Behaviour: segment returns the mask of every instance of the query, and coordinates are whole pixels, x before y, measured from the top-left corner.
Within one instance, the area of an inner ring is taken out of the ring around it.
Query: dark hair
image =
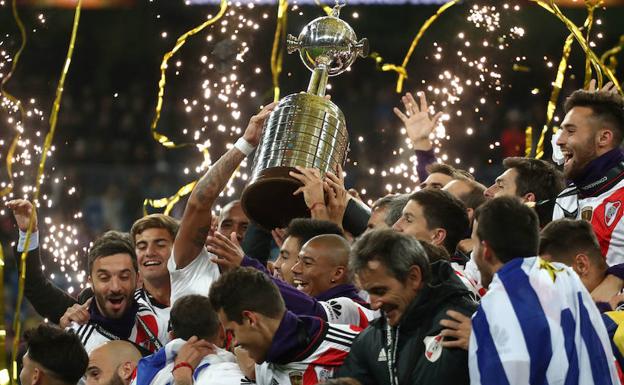
[[[592,110],[594,118],[600,120],[600,123],[608,126],[612,129],[614,140],[614,148],[618,146],[622,143],[624,136],[624,99],[619,94],[602,91],[595,91],[577,90],[570,95],[566,100],[564,106],[566,115],[573,107],[586,107]]]
[[[467,193],[462,194],[457,197],[466,207],[474,210],[483,204],[487,199],[484,194],[486,187],[480,183],[477,182],[472,179],[462,177],[455,179],[467,184],[470,189]]]
[[[499,261],[505,263],[515,258],[533,257],[537,255],[539,238],[539,227],[537,215],[533,210],[524,204],[516,197],[504,196],[490,200],[475,211],[475,218],[477,225],[477,235],[479,240],[488,242]]]
[[[281,295],[277,287],[265,273],[252,268],[241,267],[220,276],[218,280],[211,285],[209,296],[210,302],[215,312],[222,310],[229,320],[240,324],[243,322],[242,311],[250,311],[258,313],[270,318],[281,318],[285,310],[285,305]]]
[[[440,260],[450,261],[450,255],[446,249],[440,246],[435,245],[429,242],[423,241],[419,241],[429,259],[429,263],[431,264]]]
[[[72,332],[66,331],[50,324],[43,323],[38,326],[25,332],[24,339],[26,342],[28,355],[30,359],[43,367],[53,373],[53,375],[64,383],[69,384],[76,384],[85,373],[89,362],[89,357],[77,335]]]
[[[88,269],[89,275],[91,274],[94,262],[98,259],[116,254],[128,254],[132,261],[135,271],[138,271],[138,265],[135,250],[129,234],[111,230],[105,233],[97,239],[94,242],[88,252]]]
[[[286,236],[291,236],[299,239],[301,246],[311,239],[319,235],[330,234],[338,235],[344,237],[344,234],[341,228],[333,222],[308,218],[295,218],[290,223],[286,231]]]
[[[586,254],[595,265],[606,270],[608,266],[601,252],[600,246],[591,224],[587,221],[581,220],[561,219],[550,223],[543,229],[540,235],[539,246],[539,255],[549,254],[554,262],[561,262],[568,265],[572,265],[574,257],[580,253]]]
[[[409,200],[409,194],[402,194],[400,195],[395,195],[392,200],[388,205],[388,209],[384,221],[389,227],[392,227],[400,218],[402,214],[403,209]]]
[[[446,175],[451,177],[455,177],[457,175],[457,171],[453,166],[443,163],[432,163],[426,166],[426,170],[429,174],[438,173]]]
[[[516,187],[516,194],[521,197],[528,193],[533,193],[537,202],[553,199],[565,188],[565,182],[563,173],[556,169],[555,166],[542,160],[522,157],[510,157],[503,160],[503,164],[506,169],[515,169],[518,174],[515,181]],[[544,226],[552,220],[552,205],[547,205],[542,204],[534,206],[540,220],[540,224]]]
[[[133,242],[136,243],[136,236],[144,231],[148,229],[155,228],[160,228],[164,229],[168,231],[172,238],[176,238],[175,237],[179,228],[179,222],[175,219],[167,215],[157,213],[153,214],[147,215],[135,221],[131,228],[130,233]]]
[[[213,309],[207,296],[192,294],[181,297],[176,301],[171,309],[170,318],[170,326],[176,338],[180,338],[187,340],[193,336],[207,340],[214,338],[219,332],[220,323],[217,314]]]
[[[351,256],[349,264],[349,270],[355,273],[367,268],[368,261],[378,261],[383,264],[391,275],[401,282],[405,282],[406,279],[412,266],[418,266],[421,271],[423,282],[429,282],[430,272],[429,260],[425,250],[419,241],[414,238],[391,229],[380,229],[367,232],[353,244],[351,251]]]
[[[440,228],[446,230],[446,236],[444,240],[444,246],[450,254],[454,253],[457,246],[460,241],[468,236],[470,226],[466,208],[462,202],[446,191],[425,189],[416,192],[411,195],[409,199],[417,202],[422,208],[424,217],[429,229]]]

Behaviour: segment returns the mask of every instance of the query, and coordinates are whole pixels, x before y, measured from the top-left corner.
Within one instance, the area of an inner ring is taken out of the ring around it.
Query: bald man
[[[232,232],[236,232],[238,243],[242,242],[249,224],[249,220],[242,208],[240,200],[234,200],[225,205],[221,210],[218,218],[217,231],[229,237]]]
[[[86,373],[86,385],[130,385],[133,373],[138,363],[142,356],[138,349],[130,342],[123,340],[113,340],[93,350],[89,356],[89,362]]]
[[[369,304],[361,298],[357,289],[351,282],[348,267],[350,245],[343,237],[332,234],[325,234],[314,237],[304,244],[292,269],[296,289],[280,283],[278,285],[288,309],[299,315],[312,315],[320,317],[332,323],[357,325],[364,328],[371,321],[379,316],[379,312],[371,310]]]

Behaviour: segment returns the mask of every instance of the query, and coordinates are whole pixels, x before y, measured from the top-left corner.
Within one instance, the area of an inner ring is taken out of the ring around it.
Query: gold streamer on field
[[[276,26],[271,54],[271,59],[270,64],[271,68],[273,89],[274,97],[274,101],[278,101],[280,97],[279,77],[282,71],[284,47],[282,43],[285,37],[287,22],[287,18],[288,0],[279,0],[278,4],[278,8]]]
[[[74,49],[80,19],[82,0],[78,0],[75,10],[73,25],[69,44],[65,61],[57,87],[49,121],[50,127],[43,144],[41,159],[38,166],[38,170],[32,200],[35,207],[39,197],[40,189],[48,153],[50,149],[55,134],[58,116],[66,77],[69,70]],[[26,268],[26,260],[32,232],[32,225],[36,211],[33,208],[30,218],[24,246],[24,250],[21,254],[19,262],[21,266],[18,281],[18,292],[14,317],[13,328],[15,334],[13,342],[12,359],[13,372],[12,375],[14,383],[17,384],[16,362],[21,332],[21,306],[23,299]]]
[[[392,64],[386,64],[382,65],[382,71],[394,71],[399,75],[397,81],[396,90],[397,94],[402,92],[404,80],[408,77],[406,67],[416,47],[427,30],[438,18],[441,14],[451,7],[459,2],[459,0],[451,0],[441,6],[436,12],[436,13],[426,20],[414,38],[406,55],[401,65],[399,66]]]
[[[198,26],[186,32],[178,38],[173,49],[168,52],[164,55],[160,66],[161,76],[158,85],[159,89],[155,111],[155,116],[151,125],[151,130],[153,138],[165,147],[168,148],[177,148],[190,145],[196,145],[192,143],[177,144],[164,135],[157,131],[157,126],[160,118],[163,102],[164,94],[166,83],[166,71],[168,67],[168,61],[186,42],[188,38],[200,32],[220,19],[224,15],[227,8],[227,0],[221,0],[219,11],[217,15]]]
[[[548,0],[548,3],[543,0],[531,0],[539,5],[551,13],[565,24],[568,29],[573,35],[583,50],[589,57],[596,73],[598,88],[601,88],[603,83],[603,74],[605,74],[608,78],[616,87],[619,93],[623,94],[621,86],[619,82],[611,70],[602,63],[590,47],[577,26],[565,16],[554,2],[553,0]]]
[[[23,125],[25,115],[21,101],[6,91],[4,88],[6,84],[12,76],[18,64],[19,60],[27,42],[27,37],[26,30],[17,10],[17,0],[12,0],[12,14],[16,24],[20,32],[21,40],[21,44],[13,59],[13,62],[10,70],[0,83],[0,95],[9,100],[15,105],[17,106],[20,112],[20,120]],[[12,141],[12,142],[7,153],[6,166],[8,178],[8,185],[0,191],[0,197],[7,195],[12,191],[14,185],[12,172],[13,156],[17,145],[21,137],[20,133],[18,132]],[[0,367],[5,366],[4,360],[0,365]]]
[[[158,199],[144,199],[144,214],[147,215],[148,214],[146,208],[148,205],[155,208],[159,209],[165,207],[163,214],[168,215],[171,211],[175,205],[182,197],[191,193],[194,187],[198,182],[197,180],[183,186],[173,195],[169,197]]]
[[[528,126],[525,130],[525,157],[530,157],[532,153],[533,145],[533,130],[532,126]]]
[[[624,35],[621,35],[618,44],[614,47],[608,50],[601,55],[600,59],[601,63],[611,69],[614,73],[618,63],[615,56],[621,52],[624,46]],[[606,63],[608,59],[609,63]]]

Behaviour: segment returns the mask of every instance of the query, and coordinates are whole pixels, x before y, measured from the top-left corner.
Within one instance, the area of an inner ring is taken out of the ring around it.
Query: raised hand
[[[393,109],[394,113],[399,117],[405,126],[408,137],[412,143],[414,149],[419,150],[427,151],[431,149],[433,145],[429,137],[439,120],[443,114],[441,111],[437,113],[432,117],[429,116],[427,101],[424,92],[419,92],[420,108],[411,93],[407,92],[401,99],[405,109],[405,114],[398,107]]]
[[[73,322],[82,325],[86,324],[90,321],[89,307],[94,297],[90,297],[84,304],[76,304],[67,309],[64,315],[60,318],[59,325],[63,329],[68,327]]]
[[[303,194],[306,205],[311,211],[312,218],[327,220],[329,219],[325,202],[323,182],[319,170],[315,168],[305,168],[296,166],[297,172],[289,172],[290,176],[300,181],[303,185],[294,192],[293,195]]]
[[[34,208],[33,204],[30,201],[22,199],[18,199],[16,200],[12,200],[6,203],[6,206],[12,211],[18,227],[22,232],[26,232],[28,228],[28,224],[32,213]],[[33,221],[31,228],[33,232],[37,232],[37,215],[35,210]]]
[[[253,146],[257,146],[259,144],[263,126],[265,121],[273,110],[277,104],[277,102],[273,102],[263,108],[259,113],[251,117],[248,125],[242,137]]]
[[[589,84],[587,90],[591,92],[598,92],[614,93],[618,93],[617,87],[610,81],[603,85],[603,87],[599,90],[597,90],[596,85],[597,87],[597,83],[596,79],[591,79]]]
[[[238,241],[236,232],[232,232],[229,238],[219,232],[215,232],[213,235],[208,237],[206,245],[207,250],[218,257],[211,257],[211,261],[219,265],[224,270],[230,270],[240,266],[244,257],[244,253]]]
[[[348,201],[351,198],[344,185],[344,179],[342,167],[338,164],[336,174],[329,172],[326,175],[324,183],[324,190],[327,197],[327,209],[329,220],[337,224],[341,227]]]

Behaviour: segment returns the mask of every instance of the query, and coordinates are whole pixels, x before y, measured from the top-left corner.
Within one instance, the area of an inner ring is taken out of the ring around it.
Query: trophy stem
[[[307,91],[308,94],[316,95],[322,97],[325,95],[326,87],[328,79],[328,73],[326,65],[320,65],[315,68],[312,74]]]

